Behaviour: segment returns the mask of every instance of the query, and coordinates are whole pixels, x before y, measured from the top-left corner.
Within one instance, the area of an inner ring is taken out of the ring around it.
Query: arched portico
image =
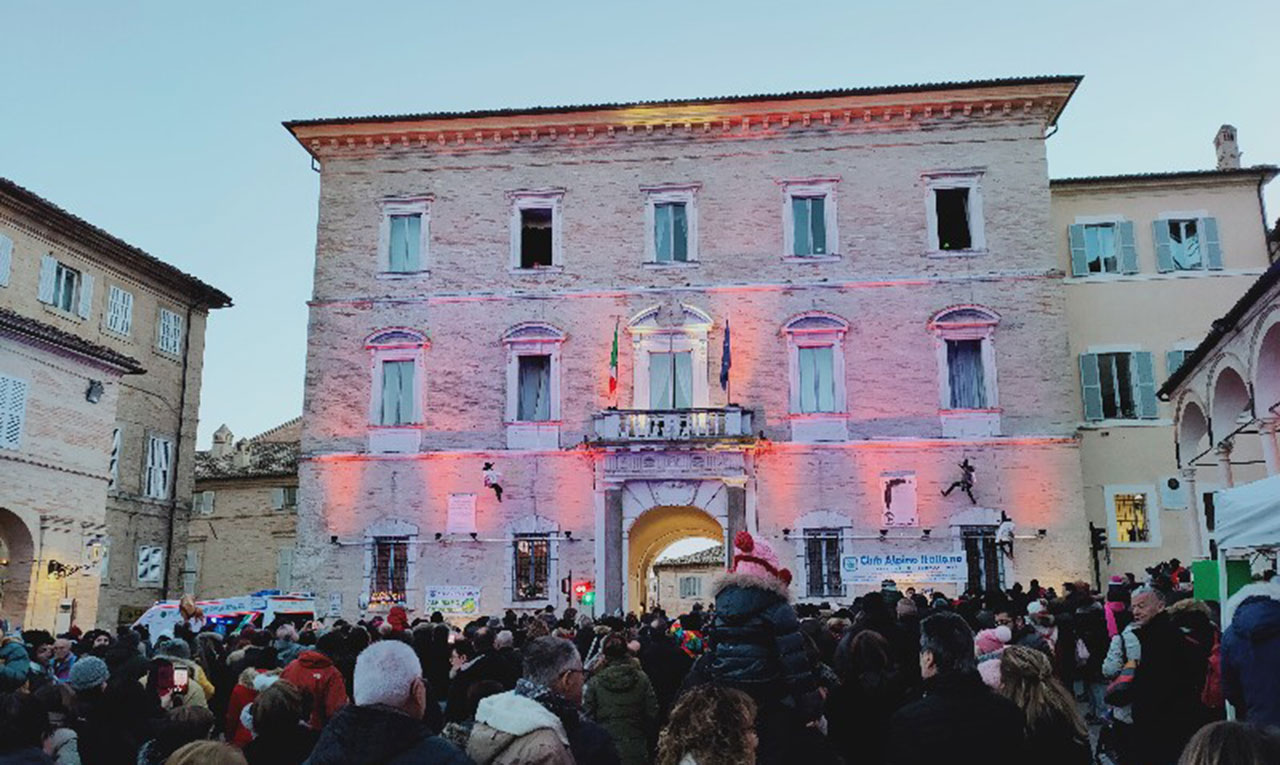
[[[27,620],[33,578],[37,573],[35,568],[37,561],[34,539],[26,523],[13,512],[0,507],[0,618],[11,624],[27,624]]]
[[[683,539],[694,538],[707,539],[722,544],[726,541],[724,527],[712,515],[694,506],[658,506],[648,510],[632,523],[627,534],[627,610],[640,612],[647,594],[647,576],[658,555],[673,543]]]

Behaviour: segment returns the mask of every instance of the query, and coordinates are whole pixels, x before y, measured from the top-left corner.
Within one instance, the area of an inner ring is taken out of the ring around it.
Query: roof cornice
[[[1243,168],[1193,170],[1061,178],[1051,179],[1050,186],[1053,191],[1071,191],[1109,187],[1160,186],[1188,186],[1233,183],[1269,183],[1280,171],[1275,165],[1257,165]]]
[[[291,121],[283,124],[313,156],[385,150],[427,150],[431,151],[498,150],[529,144],[573,146],[616,139],[731,138],[774,136],[793,131],[812,129],[879,130],[970,122],[979,119],[1034,121],[1046,126],[1054,124],[1082,78],[1076,75],[946,83],[672,101],[343,118]]]

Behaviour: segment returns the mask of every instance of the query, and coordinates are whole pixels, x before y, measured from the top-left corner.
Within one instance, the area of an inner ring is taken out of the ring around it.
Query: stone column
[[[748,529],[746,516],[747,494],[746,486],[747,480],[744,476],[740,478],[724,479],[727,493],[726,555],[726,567],[732,558],[732,548],[734,538],[739,531]]]
[[[1180,475],[1187,493],[1187,511],[1188,533],[1190,551],[1189,560],[1207,557],[1208,553],[1208,539],[1205,529],[1206,525],[1200,505],[1200,500],[1196,480],[1196,469],[1192,467],[1180,469]]]
[[[1280,475],[1280,444],[1277,437],[1277,431],[1280,426],[1280,419],[1274,418],[1268,418],[1259,420],[1259,433],[1262,443],[1262,448],[1268,476]]]
[[[1233,449],[1233,444],[1228,440],[1220,443],[1215,450],[1215,455],[1218,462],[1221,483],[1224,488],[1230,488],[1234,486],[1232,467],[1230,459]]]
[[[600,531],[604,541],[603,548],[603,575],[600,590],[603,594],[604,602],[600,613],[612,613],[619,609],[625,609],[625,581],[622,524],[622,486],[615,484],[607,484],[604,490],[604,502],[603,525]]]

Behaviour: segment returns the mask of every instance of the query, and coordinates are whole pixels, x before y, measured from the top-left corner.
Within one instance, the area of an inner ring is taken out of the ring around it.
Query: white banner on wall
[[[843,556],[841,562],[841,578],[844,583],[865,584],[878,584],[886,579],[892,579],[898,584],[918,582],[965,582],[968,577],[968,567],[965,553],[885,552],[887,553]]]
[[[475,586],[427,586],[424,613],[429,615],[437,610],[445,615],[477,615],[479,610],[481,587]]]
[[[917,509],[917,480],[914,472],[904,471],[882,473],[880,477],[882,509],[882,523],[885,528],[902,527],[915,527],[919,525]]]
[[[447,507],[446,532],[452,534],[468,534],[476,532],[476,495],[472,493],[455,493],[448,496]]]

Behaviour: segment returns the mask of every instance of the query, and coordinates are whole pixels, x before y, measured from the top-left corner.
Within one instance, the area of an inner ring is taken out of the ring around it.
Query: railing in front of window
[[[737,406],[718,408],[699,408],[664,410],[607,410],[594,415],[594,427],[597,438],[602,441],[624,443],[647,442],[744,440],[753,438],[751,411]]]

